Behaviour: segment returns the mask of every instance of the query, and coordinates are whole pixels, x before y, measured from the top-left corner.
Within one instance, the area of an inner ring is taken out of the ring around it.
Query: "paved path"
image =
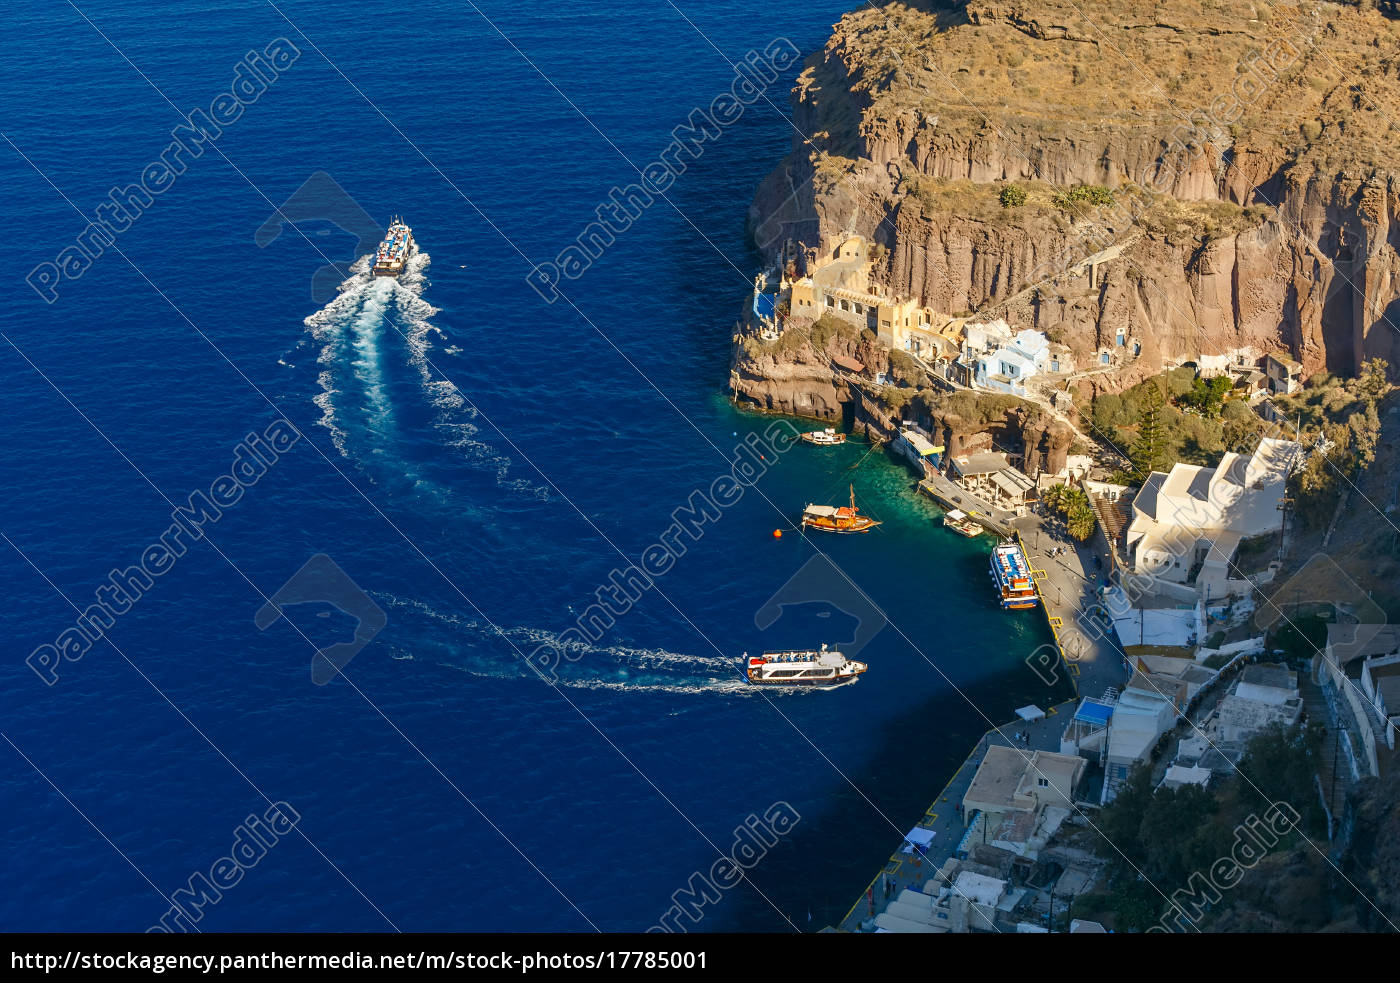
[[[965,832],[964,820],[958,808],[990,745],[1018,746],[1032,750],[1059,750],[1059,743],[1076,701],[1069,701],[1048,710],[1045,718],[1029,724],[1019,719],[986,732],[917,824],[936,833],[926,857],[902,853],[903,841],[898,842],[889,860],[838,925],[840,931],[858,932],[863,922],[878,914],[904,888],[922,891],[927,882],[953,853]],[[889,898],[885,896],[885,884],[890,886]],[[1024,739],[1017,741],[1016,734],[1024,734]]]
[[[1053,535],[1051,528],[1041,516],[1029,515],[1017,519],[1017,528],[1036,577],[1045,611],[1061,651],[1062,660],[1080,696],[1100,696],[1109,688],[1122,689],[1128,678],[1116,635],[1098,603],[1097,589],[1110,568],[1107,554],[1095,554],[1094,547],[1097,537],[1087,545]]]
[[[995,507],[978,496],[964,489],[943,475],[936,473],[926,476],[920,483],[920,489],[947,508],[961,510],[972,516],[974,520],[1001,535],[1009,535],[1016,519],[1015,513]]]

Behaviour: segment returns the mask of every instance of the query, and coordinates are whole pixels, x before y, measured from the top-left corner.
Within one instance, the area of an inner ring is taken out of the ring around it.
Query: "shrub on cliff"
[[[1191,390],[1179,398],[1179,404],[1199,412],[1204,416],[1213,418],[1219,416],[1223,408],[1225,396],[1232,386],[1232,381],[1228,375],[1220,375],[1210,379],[1194,378]]]
[[[1003,208],[1012,208],[1019,207],[1025,204],[1027,200],[1027,192],[1019,186],[1014,184],[1010,184],[1001,189],[999,196],[999,201]]]
[[[1052,199],[1054,204],[1062,210],[1068,210],[1086,207],[1109,207],[1115,203],[1114,191],[1106,187],[1089,185],[1080,185],[1066,191],[1056,193]]]

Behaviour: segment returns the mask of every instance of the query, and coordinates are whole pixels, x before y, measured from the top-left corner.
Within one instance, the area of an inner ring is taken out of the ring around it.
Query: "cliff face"
[[[787,331],[779,342],[769,345],[736,334],[730,384],[736,398],[755,409],[835,423],[876,438],[890,437],[892,423],[909,416],[921,420],[952,455],[995,445],[1024,452],[1028,472],[1062,470],[1073,441],[1073,432],[1040,409],[1011,396],[966,392],[953,395],[932,388],[925,369],[909,356],[884,350],[872,332],[862,331],[833,318]],[[833,368],[833,356],[854,360],[895,382],[890,387],[850,382]]]
[[[1250,348],[1291,352],[1307,369],[1352,373],[1363,357],[1381,356],[1400,364],[1400,24],[1378,11],[1331,3],[1215,3],[1210,0],[964,0],[863,9],[842,18],[824,50],[810,61],[793,92],[797,136],[792,153],[758,191],[752,215],[759,243],[773,258],[789,239],[811,249],[831,248],[844,231],[871,237],[889,249],[875,275],[890,287],[949,314],[975,312],[1042,329],[1089,362],[1097,349],[1115,346],[1120,330],[1143,354],[1117,381],[1122,385],[1160,369],[1162,363]],[[1111,200],[1064,200],[1077,184],[1112,189]],[[1003,208],[998,197],[1009,183],[1028,192],[1025,204]]]

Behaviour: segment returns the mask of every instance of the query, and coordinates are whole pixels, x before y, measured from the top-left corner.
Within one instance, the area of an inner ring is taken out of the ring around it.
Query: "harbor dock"
[[[995,507],[980,497],[959,486],[941,473],[929,472],[919,484],[919,490],[933,499],[947,510],[958,509],[966,513],[971,519],[999,536],[1006,537],[1012,535],[1017,516],[1013,512]]]
[[[1086,545],[1058,539],[1046,531],[1041,517],[1030,515],[1017,518],[1014,531],[1032,568],[1041,604],[1053,635],[1062,670],[1068,674],[1078,696],[1100,696],[1110,689],[1121,689],[1129,677],[1124,656],[1107,615],[1099,604],[1098,587],[1108,574],[1112,560],[1106,553],[1096,552],[1097,536]],[[1042,673],[1046,660],[1038,660],[1031,668]]]
[[[990,746],[1019,747],[1027,753],[1037,750],[1058,751],[1060,736],[1076,701],[1071,700],[1049,709],[1044,718],[1030,723],[1019,719],[989,730],[981,738],[915,826],[934,834],[928,848],[904,853],[907,841],[901,840],[888,860],[834,929],[856,933],[904,889],[921,892],[948,858],[953,856],[966,832],[959,806]],[[1024,735],[1024,740],[1015,742],[1016,734]]]
[[[919,487],[946,507],[980,511],[977,520],[999,534],[1016,537],[1031,567],[1039,599],[1053,636],[1054,658],[1042,648],[1026,654],[1026,664],[1050,689],[1067,677],[1074,687],[1075,698],[1050,708],[1043,718],[1029,722],[1019,719],[986,732],[921,817],[911,824],[921,838],[933,837],[926,848],[912,849],[908,839],[900,840],[890,857],[838,924],[828,930],[855,932],[872,931],[873,919],[906,889],[928,894],[929,883],[947,860],[955,855],[968,833],[960,806],[990,746],[1018,747],[1024,751],[1060,751],[1060,740],[1080,696],[1099,696],[1125,685],[1130,674],[1112,628],[1098,605],[1098,587],[1109,572],[1112,558],[1100,552],[1099,536],[1086,545],[1060,539],[1047,530],[1044,517],[1033,514],[1018,516],[990,507],[940,475],[930,475]]]

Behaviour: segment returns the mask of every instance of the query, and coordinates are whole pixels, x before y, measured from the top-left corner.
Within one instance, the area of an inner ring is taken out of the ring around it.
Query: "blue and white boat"
[[[411,230],[400,217],[394,216],[384,238],[377,250],[372,269],[373,275],[398,277],[404,272],[408,261],[415,251],[415,245]]]
[[[992,550],[990,565],[992,578],[998,590],[1000,603],[1004,609],[1027,609],[1037,607],[1038,597],[1032,572],[1028,561],[1019,544],[1013,540],[1004,540]]]

